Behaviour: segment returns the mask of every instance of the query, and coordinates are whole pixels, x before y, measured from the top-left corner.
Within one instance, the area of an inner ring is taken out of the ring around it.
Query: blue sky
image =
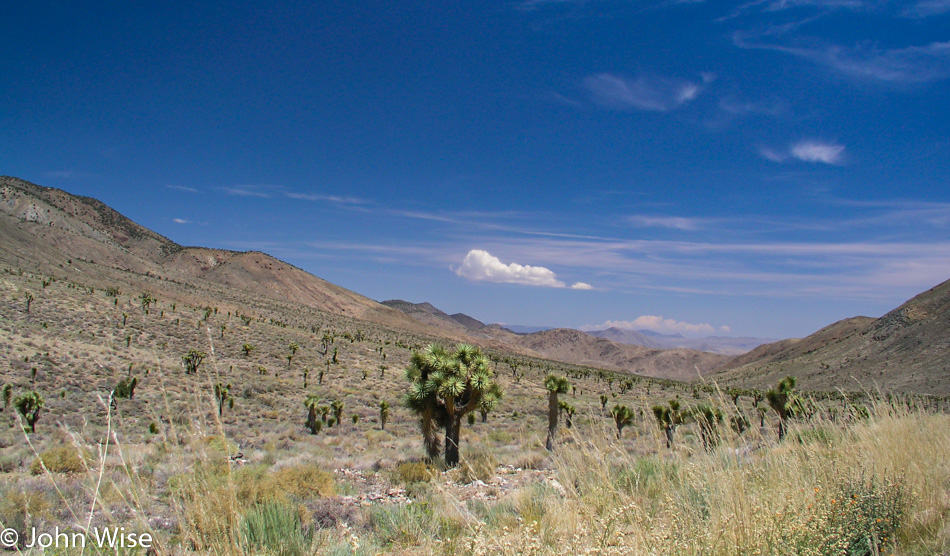
[[[768,0],[732,3],[707,1],[528,0],[520,2],[159,2],[7,2],[0,10],[0,172],[96,198],[180,243],[244,250],[258,248],[371,298],[425,301],[490,322],[581,327],[610,323],[674,333],[799,337],[848,315],[879,315],[950,275],[950,1]]]

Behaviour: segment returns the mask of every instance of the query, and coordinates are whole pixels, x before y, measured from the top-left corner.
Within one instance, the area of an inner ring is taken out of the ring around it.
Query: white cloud
[[[180,218],[173,218],[172,221],[177,224],[187,224],[191,222],[187,220]]]
[[[584,78],[583,86],[588,92],[594,102],[606,107],[619,110],[634,109],[648,111],[671,111],[697,98],[703,89],[702,85],[681,79],[658,77],[641,76],[634,79],[623,78],[609,73],[602,73]],[[703,74],[703,83],[707,83],[713,79],[712,74]]]
[[[818,141],[803,141],[792,146],[790,151],[792,156],[800,160],[808,162],[818,162],[828,164],[838,164],[842,162],[845,147],[842,145],[817,142]]]
[[[500,283],[509,283],[534,286],[560,288],[568,287],[563,281],[559,280],[554,272],[547,268],[539,266],[522,265],[517,263],[504,264],[498,258],[483,250],[472,249],[468,252],[461,264],[455,271],[457,275],[473,281],[486,281]],[[570,288],[581,290],[593,289],[591,285],[581,282],[576,282]]]
[[[777,150],[770,147],[762,146],[757,148],[758,154],[764,158],[773,162],[782,163],[791,158],[806,162],[836,165],[843,163],[845,147],[839,144],[827,143],[811,140],[794,143],[786,150]]]
[[[581,330],[602,330],[610,327],[633,330],[648,330],[663,333],[698,334],[711,334],[716,333],[717,329],[708,323],[695,324],[654,315],[643,315],[631,321],[619,321],[609,320],[597,325],[582,325]],[[724,326],[719,328],[719,332],[728,332],[730,327]]]

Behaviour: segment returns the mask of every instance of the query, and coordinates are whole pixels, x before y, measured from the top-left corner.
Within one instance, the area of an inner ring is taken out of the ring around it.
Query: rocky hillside
[[[950,394],[950,280],[917,296],[880,318],[855,317],[837,322],[803,339],[786,340],[762,346],[727,363],[714,376],[724,382],[763,387],[773,385],[783,376],[792,374],[814,389],[876,390],[895,391],[945,395]]]

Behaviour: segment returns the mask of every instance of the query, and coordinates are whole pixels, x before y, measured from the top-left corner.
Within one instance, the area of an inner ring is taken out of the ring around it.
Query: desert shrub
[[[478,445],[471,448],[462,461],[460,467],[460,479],[464,482],[473,482],[477,480],[487,481],[494,477],[497,462],[492,452],[485,445]]]
[[[235,482],[237,498],[241,503],[249,505],[276,501],[303,500],[333,496],[336,492],[336,485],[332,474],[312,465],[303,464],[281,468],[274,471],[263,465],[250,466],[242,468],[235,472]]]
[[[30,466],[30,470],[31,474],[36,475],[43,473],[43,465],[51,472],[56,473],[78,473],[86,470],[86,460],[90,457],[85,451],[71,445],[64,445],[51,448],[43,452],[34,460]]]
[[[908,494],[902,478],[885,477],[880,479],[860,477],[846,480],[825,492],[820,487],[816,489],[819,493],[810,518],[801,530],[793,530],[789,545],[797,547],[800,554],[843,554],[851,556],[862,556],[882,553],[889,548],[893,549],[908,506]]]
[[[507,445],[512,443],[513,439],[512,435],[508,432],[503,430],[493,429],[488,432],[487,438],[492,442],[503,444]]]
[[[256,505],[244,513],[241,523],[241,530],[243,537],[243,543],[249,553],[264,553],[279,556],[297,556],[311,553],[311,535],[304,532],[298,511],[288,503],[275,501]]]
[[[18,533],[18,539],[17,548],[24,549],[30,527],[38,520],[49,518],[53,507],[47,495],[42,492],[11,489],[7,491],[0,502],[0,519],[3,523],[4,528],[12,529]]]
[[[402,484],[407,485],[420,482],[429,482],[437,471],[427,463],[419,461],[404,462],[399,464],[394,471],[394,477],[396,481]]]
[[[306,503],[306,507],[310,514],[310,519],[313,527],[321,529],[331,529],[336,527],[341,524],[348,526],[353,526],[359,521],[360,517],[357,508],[341,504],[339,500],[335,499],[325,498],[326,499],[311,500]]]
[[[368,516],[368,524],[378,542],[385,546],[417,546],[435,539],[448,541],[460,534],[463,526],[456,521],[445,516],[438,516],[427,503],[417,503],[409,505],[375,506],[370,509]]]

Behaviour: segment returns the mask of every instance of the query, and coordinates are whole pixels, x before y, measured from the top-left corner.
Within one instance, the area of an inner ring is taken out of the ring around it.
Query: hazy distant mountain
[[[620,343],[661,349],[680,348],[685,348],[727,355],[740,355],[762,345],[776,340],[770,339],[747,337],[720,337],[714,336],[698,338],[687,338],[679,334],[663,334],[646,330],[636,330],[613,328],[597,331],[588,331],[591,335],[608,339]]]

